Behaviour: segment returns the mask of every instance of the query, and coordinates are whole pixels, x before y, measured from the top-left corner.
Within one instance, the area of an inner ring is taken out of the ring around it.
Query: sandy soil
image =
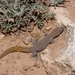
[[[74,23],[75,21],[75,9],[74,11],[75,7],[75,0],[65,0],[67,1],[66,4],[66,8],[69,13],[67,15]]]

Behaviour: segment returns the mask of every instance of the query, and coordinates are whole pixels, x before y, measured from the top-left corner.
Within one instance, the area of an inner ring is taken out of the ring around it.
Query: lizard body
[[[18,52],[29,53],[33,52],[32,53],[33,58],[35,56],[37,56],[37,52],[40,52],[46,48],[49,43],[51,43],[49,44],[53,43],[54,39],[60,35],[63,31],[65,27],[66,26],[63,26],[55,28],[51,33],[50,33],[39,41],[34,45],[31,47],[26,47],[22,46],[24,47],[20,46],[14,46],[10,48],[7,49],[0,57],[0,59],[7,55],[8,54],[14,52]]]
[[[63,26],[55,28],[51,33],[50,33],[39,41],[32,47],[32,55],[33,57],[37,55],[37,52],[39,52],[45,49],[49,43],[50,43],[50,44],[54,42],[54,39],[62,33],[65,27],[66,26]]]

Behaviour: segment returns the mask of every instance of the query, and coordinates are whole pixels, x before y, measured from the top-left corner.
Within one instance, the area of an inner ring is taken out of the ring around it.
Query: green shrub
[[[54,0],[53,5],[55,6],[59,4],[62,4],[66,1],[64,0]]]
[[[43,22],[44,20],[48,21],[50,18],[54,18],[55,16],[55,14],[54,13],[50,14],[48,12],[48,7],[45,2],[45,0],[0,0],[0,28],[2,31],[2,32],[6,33],[14,31],[16,31],[22,27],[26,27],[30,25],[31,21],[32,23],[33,21],[34,25],[38,25],[39,29],[40,28],[44,25]],[[47,3],[51,2],[49,1],[51,0],[47,0]]]

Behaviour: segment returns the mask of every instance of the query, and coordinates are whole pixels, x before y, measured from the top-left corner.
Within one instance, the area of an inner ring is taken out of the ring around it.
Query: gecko
[[[18,46],[14,46],[9,48],[4,52],[0,55],[0,59],[9,54],[10,53],[17,52],[28,53],[32,53],[31,57],[32,56],[33,57],[37,56],[37,52],[40,52],[45,49],[48,45],[48,44],[52,44],[53,43],[55,38],[59,36],[64,30],[65,26],[63,25],[61,26],[56,28],[50,33],[37,42],[36,44],[31,47]]]

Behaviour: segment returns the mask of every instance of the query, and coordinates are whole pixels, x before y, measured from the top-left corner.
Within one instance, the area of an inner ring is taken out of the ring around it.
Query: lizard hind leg
[[[37,51],[33,51],[31,57],[37,57]]]

